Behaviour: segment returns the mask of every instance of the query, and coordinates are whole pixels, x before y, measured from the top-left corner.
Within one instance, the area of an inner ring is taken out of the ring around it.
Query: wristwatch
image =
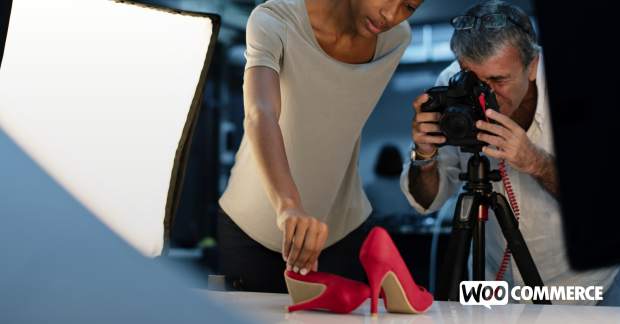
[[[412,146],[410,156],[411,160],[411,164],[415,166],[423,166],[437,160],[438,153],[438,149],[436,148],[432,155],[428,156],[424,155],[423,157],[420,153],[416,152],[415,146]]]

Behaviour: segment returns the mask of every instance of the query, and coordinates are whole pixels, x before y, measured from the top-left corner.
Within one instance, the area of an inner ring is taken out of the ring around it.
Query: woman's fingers
[[[307,218],[300,218],[296,223],[294,234],[292,241],[291,248],[287,262],[289,266],[293,267],[293,271],[298,272],[299,268],[295,268],[299,257],[302,251],[307,230],[308,230],[309,224]]]
[[[285,218],[282,227],[284,231],[283,236],[282,255],[286,262],[286,269],[301,273],[305,275],[311,270],[316,268],[317,261],[318,257],[324,246],[328,235],[328,228],[326,224],[311,216],[302,211],[298,211],[297,214],[292,214]]]
[[[318,258],[311,267],[311,270],[317,272],[318,270]]]
[[[304,268],[310,270],[314,271],[318,271],[318,258],[323,249],[328,236],[327,225],[323,223],[321,223],[317,232],[315,243],[313,247],[312,252]]]
[[[307,230],[301,250],[300,254],[296,261],[295,260],[294,268],[296,267],[300,270],[302,274],[306,274],[310,269],[308,265],[310,257],[315,253],[317,238],[318,230],[316,224],[318,221],[313,218],[309,220],[310,224]]]
[[[291,249],[292,242],[294,235],[297,218],[295,217],[290,217],[286,219],[284,226],[284,235],[282,251],[284,262],[288,261],[288,259]]]

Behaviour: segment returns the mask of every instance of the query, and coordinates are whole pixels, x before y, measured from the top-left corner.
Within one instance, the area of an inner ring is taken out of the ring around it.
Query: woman
[[[254,9],[247,23],[244,84],[245,132],[227,188],[220,200],[221,210],[218,221],[221,272],[228,277],[236,278],[235,284],[241,289],[257,291],[286,292],[282,273],[285,267],[303,275],[320,267],[321,271],[331,272],[359,280],[365,279],[357,254],[365,235],[364,224],[372,209],[363,191],[357,168],[362,127],[379,99],[411,38],[411,31],[407,20],[420,4],[422,0],[270,0]]]

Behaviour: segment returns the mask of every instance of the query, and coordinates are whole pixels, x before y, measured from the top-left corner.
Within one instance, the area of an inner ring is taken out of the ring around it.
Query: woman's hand
[[[311,270],[318,271],[318,257],[324,247],[326,241],[328,236],[328,225],[309,215],[300,208],[289,208],[282,211],[277,217],[282,220],[280,228],[284,231],[282,252],[284,260],[287,262],[287,270],[292,270],[303,275],[307,274]]]

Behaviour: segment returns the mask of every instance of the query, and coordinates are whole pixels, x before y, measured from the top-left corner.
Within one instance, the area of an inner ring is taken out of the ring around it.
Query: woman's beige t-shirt
[[[304,0],[271,0],[256,7],[249,17],[246,34],[246,69],[256,66],[270,67],[280,75],[281,111],[279,123],[284,140],[285,149],[293,179],[299,191],[304,209],[311,215],[326,223],[329,228],[328,246],[341,239],[364,222],[373,210],[362,188],[362,182],[358,173],[358,161],[362,128],[379,99],[411,39],[411,31],[407,21],[379,35],[374,58],[367,64],[347,64],[330,57],[318,44],[311,27]],[[219,202],[221,207],[246,234],[264,246],[275,251],[281,251],[282,235],[276,224],[276,213],[268,198],[248,138],[244,136],[240,146],[227,188]],[[393,107],[393,109],[405,109],[408,107]]]

